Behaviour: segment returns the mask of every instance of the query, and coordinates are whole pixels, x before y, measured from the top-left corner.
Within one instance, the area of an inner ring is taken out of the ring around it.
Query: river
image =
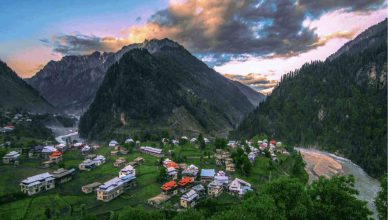
[[[355,178],[355,187],[359,192],[358,198],[367,202],[369,208],[373,213],[373,218],[378,219],[377,215],[377,211],[374,203],[374,199],[380,190],[380,185],[379,181],[369,176],[361,167],[354,163],[350,160],[327,152],[309,148],[296,148],[302,155],[306,163],[306,170],[309,175],[309,180],[310,182],[317,178],[317,175],[323,175],[329,177],[336,174],[345,175],[353,175]]]

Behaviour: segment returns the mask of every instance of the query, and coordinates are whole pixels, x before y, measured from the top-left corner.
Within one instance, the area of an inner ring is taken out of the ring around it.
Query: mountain
[[[0,61],[0,109],[4,109],[19,108],[33,112],[50,112],[54,111],[54,107],[49,104],[45,99],[40,96],[38,92],[29,85],[22,79],[9,67],[4,62]]]
[[[212,69],[192,55],[180,45],[168,39],[152,40],[148,42],[149,47],[129,50],[120,60],[109,68],[93,102],[87,112],[81,117],[79,129],[82,136],[89,139],[101,139],[114,135],[128,135],[128,130],[132,133],[169,131],[174,134],[204,133],[224,136],[240,122],[245,114],[253,110],[254,106],[235,84]]]
[[[312,146],[318,147],[344,155],[364,168],[370,175],[379,176],[386,171],[387,163],[386,157],[387,117],[387,19],[362,33],[352,41],[348,43],[330,58],[323,62],[313,62],[305,65],[298,70],[283,76],[280,83],[259,107],[245,118],[238,128],[229,135],[235,138],[249,138],[258,134],[266,134],[283,140],[293,145]]]
[[[231,80],[240,90],[248,99],[254,106],[258,106],[260,102],[264,101],[265,99],[265,95],[261,93],[259,93],[254,90],[248,86],[242,83],[237,81]]]
[[[330,56],[329,55],[328,60],[332,60],[346,53],[347,55],[358,53],[368,48],[378,45],[382,42],[386,41],[387,34],[387,30],[386,26],[387,22],[387,18],[385,20],[376,25],[373,26],[369,28],[360,34],[354,39],[350,41],[343,46],[336,52]]]
[[[26,80],[29,84],[39,91],[42,96],[56,107],[65,111],[78,112],[84,112],[92,102],[98,89],[100,86],[109,67],[118,61],[127,52],[136,48],[145,48],[151,53],[159,51],[160,47],[166,45],[162,45],[155,41],[149,41],[147,40],[142,43],[128,45],[124,47],[116,53],[107,53],[95,52],[91,55],[75,56],[65,56],[59,61],[50,61],[43,69],[38,72],[31,78]],[[256,93],[257,97],[260,97],[260,93]],[[168,44],[172,42],[164,42],[166,44]],[[255,95],[251,95],[251,99]]]

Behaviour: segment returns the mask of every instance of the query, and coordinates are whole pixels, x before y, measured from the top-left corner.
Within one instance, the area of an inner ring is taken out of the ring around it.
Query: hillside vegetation
[[[361,166],[370,174],[374,176],[381,176],[386,169],[386,150],[387,126],[386,122],[387,108],[387,71],[387,54],[386,41],[367,49],[359,53],[349,55],[345,54],[332,61],[320,62],[314,62],[305,65],[301,68],[282,77],[281,81],[264,103],[244,120],[236,131],[232,132],[233,137],[251,137],[259,133],[266,133],[285,140],[290,144],[297,145],[318,147],[342,154]]]

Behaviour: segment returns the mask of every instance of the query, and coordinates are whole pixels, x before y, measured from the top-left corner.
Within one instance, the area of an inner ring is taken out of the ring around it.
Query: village
[[[74,195],[85,203],[87,210],[91,211],[96,207],[109,207],[113,206],[123,208],[127,205],[140,205],[155,209],[169,209],[179,211],[194,207],[200,202],[210,198],[225,202],[237,202],[244,198],[245,194],[257,191],[258,184],[262,183],[288,172],[292,163],[289,151],[281,142],[263,137],[241,142],[219,138],[208,138],[201,135],[195,137],[184,136],[160,138],[160,141],[142,140],[130,137],[120,140],[111,140],[102,144],[92,143],[87,143],[81,140],[67,140],[60,143],[55,139],[39,141],[39,144],[31,145],[37,142],[29,142],[28,146],[15,147],[15,137],[13,143],[0,143],[0,147],[3,152],[1,168],[4,174],[3,179],[15,172],[14,184],[5,186],[0,191],[3,195],[20,193],[28,197],[22,201],[37,197],[47,199],[46,207],[51,207],[49,198],[58,193],[64,196]],[[20,123],[31,123],[32,119],[27,114],[9,115],[10,120],[2,129],[3,137],[11,136]],[[74,208],[79,205],[70,205]],[[99,214],[100,210],[94,214]]]
[[[20,180],[20,191],[26,195],[31,196],[49,191],[65,184],[85,172],[98,172],[100,166],[110,166],[117,169],[115,176],[109,179],[102,178],[93,182],[84,182],[79,187],[84,194],[94,194],[96,200],[108,203],[129,191],[136,194],[136,187],[139,183],[136,170],[142,167],[147,160],[152,160],[160,183],[159,192],[145,200],[146,205],[156,208],[163,208],[163,204],[169,201],[176,201],[172,206],[177,210],[193,207],[203,198],[217,198],[225,194],[241,199],[247,193],[255,190],[254,185],[236,172],[238,169],[231,155],[239,148],[244,157],[253,165],[258,158],[268,156],[273,163],[278,162],[278,155],[286,156],[290,154],[282,147],[282,143],[274,140],[260,140],[255,143],[248,141],[241,143],[232,140],[225,143],[223,148],[215,148],[214,144],[207,137],[202,140],[183,136],[178,139],[170,139],[165,138],[161,139],[162,148],[155,147],[155,143],[135,141],[131,137],[120,143],[116,140],[112,140],[104,146],[79,142],[69,144],[41,145],[31,147],[26,156],[16,149],[10,151],[2,157],[3,164],[18,166],[23,166],[23,159],[41,161],[39,165],[40,169],[59,168],[50,172],[43,172]],[[75,166],[64,166],[68,153],[76,154],[84,158]],[[168,158],[178,158],[174,155],[181,148],[188,148],[196,153],[185,155],[186,160],[179,158],[179,163]],[[203,156],[200,147],[201,143],[206,144]],[[127,159],[130,154],[137,156],[131,161]],[[108,165],[107,161],[112,161]]]

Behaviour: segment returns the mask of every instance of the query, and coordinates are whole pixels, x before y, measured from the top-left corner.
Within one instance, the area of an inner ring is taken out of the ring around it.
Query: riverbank
[[[367,202],[369,208],[373,213],[373,218],[377,220],[377,212],[376,208],[374,204],[374,200],[377,194],[380,190],[380,185],[379,181],[371,177],[359,166],[348,159],[326,152],[310,148],[296,148],[301,154],[306,164],[305,169],[309,176],[309,183],[319,178],[319,176],[324,176],[328,178],[332,177],[334,175],[353,175],[355,178],[355,187],[359,192],[358,198]]]

